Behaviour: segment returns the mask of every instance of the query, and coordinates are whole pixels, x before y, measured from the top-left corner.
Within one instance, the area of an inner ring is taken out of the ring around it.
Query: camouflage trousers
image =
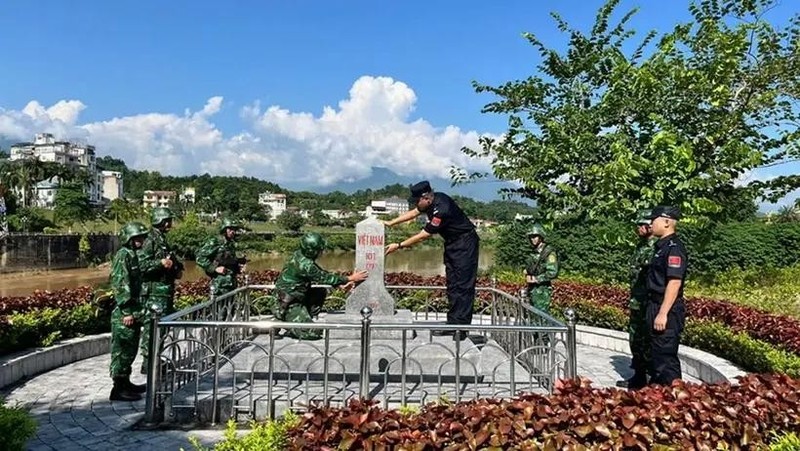
[[[144,303],[146,314],[143,320],[143,325],[141,335],[140,351],[143,358],[143,365],[146,365],[149,357],[150,341],[151,331],[152,327],[150,306],[157,305],[163,310],[161,316],[165,316],[174,312],[174,296],[150,296],[145,299]]]
[[[552,295],[552,287],[549,285],[533,285],[528,288],[529,292],[528,294],[530,303],[533,307],[545,313],[549,314]]]
[[[285,322],[300,323],[313,323],[313,317],[318,315],[321,311],[327,294],[327,289],[320,287],[310,289],[308,293],[304,296],[299,298],[288,295],[283,295],[279,296],[279,303],[278,307],[274,313],[277,319]],[[286,335],[303,340],[313,340],[321,338],[323,334],[321,329],[291,329]]]
[[[233,290],[237,288],[238,284],[236,276],[232,274],[226,274],[224,275],[216,275],[212,278],[211,283],[211,289],[212,293],[216,296],[220,296]]]
[[[650,372],[651,352],[650,327],[647,322],[646,316],[647,308],[634,306],[630,311],[628,330],[629,334],[629,341],[632,358],[631,368],[634,369],[635,375],[634,377],[645,378],[647,373]]]
[[[533,285],[528,288],[529,303],[535,308],[549,315],[552,296],[552,286],[548,285]],[[549,345],[549,335],[536,333],[534,336],[534,341],[538,344]]]
[[[111,317],[111,352],[110,375],[113,378],[131,375],[131,368],[136,356],[139,343],[140,335],[141,322],[136,322],[133,326],[129,327],[124,325],[122,320],[124,316],[118,307],[113,310]]]

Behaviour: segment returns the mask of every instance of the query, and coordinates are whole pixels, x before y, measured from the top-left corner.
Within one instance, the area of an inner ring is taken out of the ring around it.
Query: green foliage
[[[298,232],[302,228],[305,223],[305,219],[297,213],[287,210],[280,215],[276,218],[278,225],[285,230],[293,232]]]
[[[104,213],[104,215],[107,219],[113,220],[119,224],[124,224],[131,221],[144,218],[146,215],[141,205],[121,198],[113,199]]]
[[[54,203],[54,218],[57,223],[62,223],[71,224],[75,222],[82,223],[92,219],[94,215],[90,205],[88,197],[79,183],[68,183],[61,186],[57,191]]]
[[[91,248],[90,243],[86,234],[82,234],[79,243],[79,256],[82,261],[88,261],[91,257]]]
[[[18,406],[12,407],[5,405],[5,400],[0,400],[0,435],[3,441],[3,449],[10,451],[23,451],[27,442],[36,432],[37,428],[36,422],[31,416],[28,411]]]
[[[299,425],[300,419],[293,411],[287,411],[281,419],[262,423],[252,422],[250,431],[242,435],[237,434],[235,421],[228,420],[224,436],[224,440],[218,443],[212,448],[205,448],[196,437],[190,437],[190,441],[195,451],[285,451],[289,445],[287,431]]]
[[[787,351],[779,349],[768,343],[752,338],[745,333],[734,331],[721,323],[688,320],[682,339],[682,343],[713,354],[728,360],[749,372],[778,373],[786,374],[792,377],[800,377],[800,357]]]
[[[47,211],[39,208],[18,208],[15,214],[9,215],[7,217],[8,224],[10,231],[34,233],[44,231],[45,228],[55,228],[56,226],[48,217]]]
[[[788,432],[782,433],[772,432],[773,440],[769,446],[769,451],[800,451],[800,436],[793,432]]]
[[[678,231],[688,249],[691,279],[707,285],[715,283],[716,275],[739,268],[753,271],[755,280],[758,273],[769,268],[778,268],[793,265],[800,261],[800,223],[782,224],[768,224],[760,222],[707,225],[680,224]],[[601,280],[605,283],[627,282],[627,263],[637,239],[630,223],[609,220],[600,222],[565,219],[556,221],[548,234],[547,241],[553,245],[559,253],[562,268],[567,272]],[[526,224],[520,220],[504,226],[496,241],[496,259],[499,269],[517,270],[522,268],[525,260],[530,255],[530,246],[524,234]]]
[[[712,282],[704,282],[692,279],[687,282],[686,293],[690,296],[701,296],[722,299],[777,314],[800,317],[800,265],[786,268],[774,269],[753,269],[743,270],[736,268],[717,274]]]
[[[798,69],[800,15],[794,15],[781,29],[765,21],[763,16],[778,0],[728,0],[691,2],[691,20],[663,34],[653,30],[632,46],[628,42],[635,32],[627,27],[635,9],[623,15],[617,24],[611,23],[620,0],[608,0],[598,11],[594,26],[587,32],[573,28],[554,12],[553,16],[560,30],[569,38],[565,51],[547,46],[530,32],[523,35],[542,57],[536,74],[494,87],[474,83],[477,93],[488,92],[498,97],[482,111],[509,116],[509,129],[499,138],[481,137],[479,150],[463,149],[468,156],[490,158],[495,177],[524,183],[517,193],[535,200],[545,218],[556,218],[569,213],[580,217],[630,219],[636,210],[659,204],[680,205],[688,219],[702,220],[716,217],[732,200],[752,211],[753,199],[778,200],[800,185],[800,175],[783,176],[767,181],[752,181],[740,188],[740,177],[748,171],[792,161],[800,154],[795,104],[800,96]],[[468,174],[454,167],[452,174],[457,183],[486,174]]]
[[[167,239],[181,257],[189,259],[193,259],[196,251],[211,235],[208,229],[201,225],[195,213],[189,213],[169,232]]]
[[[82,304],[69,309],[51,308],[44,308],[21,313],[14,313],[6,317],[6,324],[0,324],[0,355],[35,347],[52,345],[55,341],[85,335],[107,332],[110,326],[110,319],[107,311],[97,310],[92,304]]]

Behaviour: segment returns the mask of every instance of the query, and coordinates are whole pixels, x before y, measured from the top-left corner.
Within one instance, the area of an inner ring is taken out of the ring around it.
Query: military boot
[[[137,401],[142,399],[140,395],[132,390],[128,385],[129,383],[127,376],[114,377],[114,384],[109,399],[113,401]]]
[[[126,379],[126,381],[127,385],[130,390],[131,391],[135,393],[145,393],[147,389],[147,385],[145,384],[138,385],[134,384],[130,381],[130,377],[129,375]]]

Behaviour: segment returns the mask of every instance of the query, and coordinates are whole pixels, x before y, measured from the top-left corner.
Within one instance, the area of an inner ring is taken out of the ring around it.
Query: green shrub
[[[793,432],[783,433],[779,433],[773,432],[773,440],[770,444],[769,449],[771,451],[800,451],[800,436]]]
[[[110,331],[110,319],[106,311],[99,310],[91,304],[83,304],[69,309],[45,308],[22,313],[17,313],[7,316],[5,324],[0,325],[0,355],[35,347],[50,346],[56,341],[69,338],[106,332]]]
[[[693,279],[703,278],[704,283],[713,283],[717,275],[731,269],[762,270],[766,268],[779,268],[794,265],[800,260],[800,223],[769,224],[761,222],[743,222],[704,226],[689,224],[680,224],[678,232],[686,244],[689,256],[689,271]],[[573,223],[570,219],[555,223],[548,233],[548,240],[560,253],[562,270],[601,280],[605,283],[627,281],[627,262],[636,239],[631,223],[611,221]],[[520,220],[503,226],[497,238],[496,259],[501,267],[516,269],[522,268],[526,257],[530,254],[530,246],[525,236],[529,223]]]
[[[800,376],[800,357],[787,351],[779,349],[771,344],[755,339],[742,332],[736,332],[722,324],[714,322],[688,320],[682,338],[682,344],[702,350],[726,359],[749,372],[768,373],[780,373],[795,377]]]
[[[800,377],[800,356],[781,349],[771,344],[753,338],[742,332],[735,332],[725,325],[715,322],[688,319],[681,340],[681,344],[713,354],[727,360],[749,372],[786,374],[793,377]],[[622,331],[627,331],[628,318],[627,313],[614,306],[601,306],[593,302],[580,301],[559,305],[558,309],[553,309],[554,316],[563,320],[563,310],[569,306],[576,311],[579,324]]]
[[[37,429],[37,425],[34,419],[30,415],[28,411],[19,407],[12,407],[6,406],[4,400],[0,400],[0,437],[2,437],[3,444],[2,448],[9,451],[24,450],[26,443],[35,433]]]
[[[212,448],[205,448],[195,436],[188,438],[195,451],[285,451],[289,445],[287,431],[299,424],[300,418],[290,410],[280,419],[263,423],[251,422],[251,431],[241,435],[237,434],[235,421],[229,419],[224,435],[224,439]]]

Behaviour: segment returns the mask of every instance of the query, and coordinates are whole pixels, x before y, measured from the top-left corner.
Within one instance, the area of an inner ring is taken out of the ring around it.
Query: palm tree
[[[776,222],[786,223],[787,222],[793,222],[800,221],[800,212],[797,208],[793,206],[785,205],[778,210],[776,217]]]

